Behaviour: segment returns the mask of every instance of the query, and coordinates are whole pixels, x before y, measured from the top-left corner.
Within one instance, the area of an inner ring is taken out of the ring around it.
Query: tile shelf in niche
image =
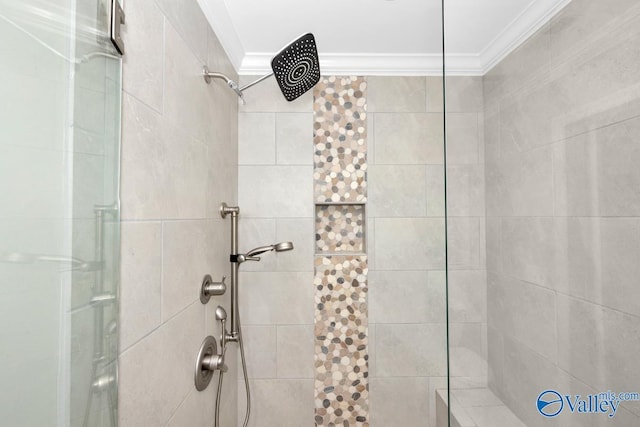
[[[326,257],[345,256],[360,257],[367,256],[367,252],[356,252],[345,251],[341,252],[319,252],[314,255],[316,257]]]
[[[316,205],[315,209],[316,213],[315,220],[315,236],[316,238],[315,253],[319,255],[352,255],[365,254],[366,249],[364,232],[365,228],[365,204],[345,204],[323,203]]]
[[[362,202],[315,202],[315,206],[360,206],[365,207],[366,203]]]

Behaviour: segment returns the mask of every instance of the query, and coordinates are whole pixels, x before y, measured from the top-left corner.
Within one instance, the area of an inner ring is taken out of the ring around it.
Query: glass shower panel
[[[424,24],[413,38],[424,41],[420,48],[435,54],[423,59],[420,75],[369,76],[367,113],[368,123],[367,183],[366,234],[369,263],[368,277],[370,389],[371,425],[390,427],[422,426],[433,427],[437,426],[436,390],[447,395],[447,352],[444,169],[444,118],[442,101],[443,71],[442,43],[442,10],[439,2],[423,2],[413,13],[424,17]]]
[[[4,326],[0,331],[0,362],[0,410],[7,425],[67,426],[107,426],[116,424],[117,356],[117,303],[119,248],[118,204],[120,89],[120,61],[108,38],[109,2],[30,1],[0,1],[0,34],[7,42],[0,49],[0,197],[0,320]]]
[[[640,348],[640,292],[638,287],[640,250],[640,7],[635,1],[574,0],[549,13],[519,45],[503,56],[492,58],[471,78],[452,66],[447,69],[446,113],[447,125],[447,187],[449,234],[449,297],[450,409],[451,425],[488,426],[598,426],[623,427],[640,425],[640,371],[636,363]],[[445,15],[455,9],[457,2],[445,1]],[[447,26],[446,36],[461,30]]]

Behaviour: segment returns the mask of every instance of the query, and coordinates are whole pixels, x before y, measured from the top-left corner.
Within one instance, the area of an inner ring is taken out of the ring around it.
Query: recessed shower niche
[[[359,204],[317,204],[315,208],[315,222],[316,226],[315,245],[316,254],[321,255],[325,255],[338,253],[343,254],[361,254],[366,252],[365,231],[365,205]]]

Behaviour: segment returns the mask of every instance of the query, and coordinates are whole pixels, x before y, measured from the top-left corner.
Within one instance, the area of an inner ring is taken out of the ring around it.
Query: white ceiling
[[[442,29],[441,0],[197,0],[207,17],[234,65],[240,74],[258,74],[270,72],[270,58],[292,40],[306,32],[314,33],[318,47],[323,74],[411,75],[438,74],[442,68]],[[444,0],[447,74],[483,75],[571,0]]]

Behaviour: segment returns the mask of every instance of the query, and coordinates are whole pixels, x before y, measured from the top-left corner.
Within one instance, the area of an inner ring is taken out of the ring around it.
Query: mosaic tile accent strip
[[[365,214],[364,205],[316,205],[316,253],[353,252],[364,253],[364,228]]]
[[[316,257],[314,284],[316,288],[315,299],[315,422],[317,426],[348,426],[369,427],[368,395],[369,391],[368,378],[368,310],[366,301],[367,287],[367,256],[353,256],[337,255]]]
[[[367,141],[366,108],[366,81],[364,77],[346,76],[323,77],[314,89],[314,143],[315,149],[314,160],[315,200],[320,203],[339,202],[366,202],[366,172],[367,168],[366,157]]]

